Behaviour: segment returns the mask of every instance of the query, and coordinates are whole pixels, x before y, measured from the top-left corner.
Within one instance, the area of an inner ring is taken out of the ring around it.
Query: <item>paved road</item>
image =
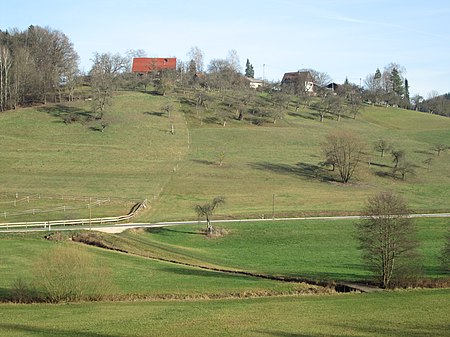
[[[12,229],[4,230],[0,229],[0,233],[24,232],[53,231],[88,230],[90,229],[98,231],[113,233],[119,233],[132,228],[152,228],[184,225],[193,224],[198,224],[198,221],[175,221],[171,222],[139,223],[133,223],[109,225],[83,226],[51,227],[50,229],[38,228],[30,228]],[[337,220],[360,219],[364,216],[315,216],[313,217],[298,217],[286,218],[264,219],[237,219],[215,220],[211,221],[214,223],[231,223],[254,222],[267,222],[286,221],[321,220]],[[445,218],[450,217],[450,213],[430,213],[426,214],[411,214],[410,218]],[[199,223],[205,223],[203,220]]]

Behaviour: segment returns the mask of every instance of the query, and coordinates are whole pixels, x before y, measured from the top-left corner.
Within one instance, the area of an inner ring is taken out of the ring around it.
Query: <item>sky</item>
[[[411,96],[418,93],[426,98],[434,91],[443,94],[450,91],[450,1],[446,0],[270,0],[174,0],[168,1],[120,0],[0,0],[0,30],[15,28],[25,30],[30,25],[37,25],[62,31],[69,38],[80,57],[80,68],[86,72],[90,70],[94,53],[118,53],[125,55],[127,50],[144,49],[149,57],[176,57],[183,62],[188,60],[187,54],[194,45],[201,49],[205,56],[205,66],[211,59],[226,58],[229,51],[233,49],[238,52],[243,70],[247,57],[254,67],[256,77],[279,81],[284,73],[309,68],[329,74],[334,82],[341,83],[347,78],[355,84],[363,84],[366,77],[391,63],[395,63],[401,66],[409,83]]]

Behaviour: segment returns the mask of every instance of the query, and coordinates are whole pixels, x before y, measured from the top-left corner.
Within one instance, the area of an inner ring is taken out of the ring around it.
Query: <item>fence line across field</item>
[[[38,193],[24,192],[0,192],[0,199],[10,197],[14,200],[6,201],[0,201],[0,204],[9,203],[19,202],[42,199],[55,200],[63,200],[84,201],[88,201],[91,199],[97,199],[104,200],[102,199],[115,200],[129,200],[137,202],[142,199],[135,197],[128,197],[130,198],[122,197],[116,197],[94,196],[79,196],[56,194],[55,195]]]
[[[69,206],[65,205],[56,207],[57,208],[49,209],[39,209],[35,208],[17,212],[10,212],[2,211],[0,212],[0,216],[7,218],[7,216],[11,217],[29,214],[48,213],[62,211],[64,212],[70,210],[76,210],[88,208],[94,206],[98,206],[102,204],[110,202],[110,200],[106,199],[104,200],[97,200],[94,202],[86,204],[82,206]]]
[[[115,223],[128,220],[134,217],[139,212],[147,207],[147,198],[145,200],[135,205],[130,212],[126,215],[119,216],[113,217],[90,218],[67,220],[40,221],[36,222],[18,222],[0,223],[0,229],[21,228],[42,227],[42,228],[50,230],[52,226],[65,226],[99,224]]]

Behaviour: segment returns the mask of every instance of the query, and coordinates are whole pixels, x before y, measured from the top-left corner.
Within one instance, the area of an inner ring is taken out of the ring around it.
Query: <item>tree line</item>
[[[70,100],[73,98],[78,71],[78,55],[68,37],[60,31],[38,26],[30,26],[27,30],[21,31],[14,29],[10,31],[0,31],[0,111],[16,108],[23,105],[61,101],[63,96]]]
[[[239,91],[248,87],[248,78],[254,77],[254,69],[248,58],[243,72],[236,50],[230,50],[225,58],[214,58],[205,66],[205,54],[199,47],[192,47],[187,54],[187,62],[178,61],[177,70],[151,73],[146,76],[138,77],[131,73],[131,62],[134,57],[146,57],[145,50],[129,50],[125,55],[106,53],[95,53],[92,60],[93,65],[88,74],[80,74],[78,67],[79,58],[72,43],[64,33],[50,28],[30,25],[24,32],[17,29],[0,31],[0,111],[14,109],[20,106],[74,99],[75,90],[82,82],[91,85],[90,97],[93,101],[93,110],[102,112],[108,104],[114,90],[121,88],[137,90],[151,86],[164,95],[176,87],[223,91],[229,89]],[[361,101],[397,106],[425,112],[450,116],[450,94],[440,95],[433,91],[426,100],[420,95],[409,96],[409,82],[404,76],[406,69],[399,64],[389,63],[382,71],[378,68],[364,80],[364,87],[346,81],[337,88],[337,97],[326,90],[326,85],[332,81],[328,74],[312,69],[304,69],[312,75],[319,99],[315,106],[322,121],[326,114],[334,114],[339,121],[344,109],[354,117],[358,115]],[[300,83],[289,90],[283,89],[285,94],[292,94],[297,97],[297,103],[309,104],[311,98],[304,85]],[[266,88],[281,92],[280,83],[269,83]],[[286,101],[281,95],[275,95],[278,101]]]

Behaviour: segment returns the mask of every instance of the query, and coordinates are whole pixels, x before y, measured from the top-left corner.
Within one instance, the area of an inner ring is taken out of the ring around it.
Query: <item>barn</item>
[[[176,70],[176,58],[133,58],[132,71],[133,73],[144,74],[152,72],[158,72],[164,70]]]

